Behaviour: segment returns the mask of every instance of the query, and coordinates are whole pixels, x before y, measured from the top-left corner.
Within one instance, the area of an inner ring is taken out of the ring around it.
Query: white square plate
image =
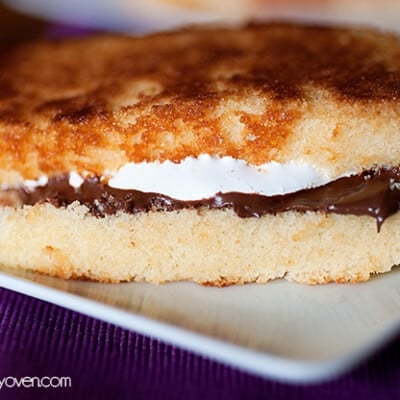
[[[221,288],[203,287],[190,283],[174,283],[159,285],[135,283],[109,284],[81,281],[70,281],[22,271],[0,268],[0,286],[24,293],[165,341],[262,376],[270,377],[289,382],[314,382],[334,377],[348,370],[392,338],[400,329],[400,269],[396,268],[390,273],[374,277],[368,282],[355,285],[339,285],[305,286],[277,280],[264,285],[249,285]]]

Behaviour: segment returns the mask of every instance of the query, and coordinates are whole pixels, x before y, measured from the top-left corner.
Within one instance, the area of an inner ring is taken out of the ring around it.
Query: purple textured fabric
[[[330,382],[316,385],[288,385],[257,377],[192,354],[183,350],[60,307],[0,288],[0,379],[10,376],[70,376],[72,383],[72,388],[0,388],[0,400],[47,399],[215,399],[221,400],[228,399],[330,399],[400,399],[400,337],[377,355],[354,371],[345,376]]]

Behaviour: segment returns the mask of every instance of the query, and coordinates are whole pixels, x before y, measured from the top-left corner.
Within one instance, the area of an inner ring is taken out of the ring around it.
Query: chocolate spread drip
[[[103,217],[107,214],[113,214],[121,210],[128,213],[146,212],[151,210],[158,211],[166,211],[179,210],[186,208],[206,208],[211,209],[232,208],[239,217],[246,218],[278,213],[291,210],[304,212],[309,211],[319,211],[330,213],[360,215],[368,215],[375,218],[379,231],[385,219],[399,210],[400,200],[400,168],[391,168],[366,171],[358,175],[343,177],[320,187],[303,190],[288,194],[269,196],[234,192],[224,193],[219,192],[214,197],[192,201],[184,201],[175,199],[159,193],[147,193],[135,190],[124,190],[112,188],[106,184],[102,183],[98,177],[86,179],[79,189],[75,189],[69,185],[68,175],[63,175],[50,179],[46,186],[38,187],[32,191],[20,188],[18,192],[23,204],[31,205],[41,202],[49,202],[59,207],[68,205],[76,201],[87,206],[92,214],[98,217]]]

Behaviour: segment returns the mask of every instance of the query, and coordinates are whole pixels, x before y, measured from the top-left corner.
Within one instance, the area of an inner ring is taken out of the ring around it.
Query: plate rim
[[[22,277],[13,275],[8,272],[0,271],[0,287],[33,297],[112,324],[149,337],[160,340],[196,354],[258,376],[276,380],[288,384],[313,384],[331,380],[347,372],[376,352],[391,340],[398,332],[400,328],[400,321],[394,321],[381,333],[363,345],[343,357],[333,358],[326,361],[308,361],[275,355],[251,349],[165,322],[129,311],[64,290],[56,288]]]

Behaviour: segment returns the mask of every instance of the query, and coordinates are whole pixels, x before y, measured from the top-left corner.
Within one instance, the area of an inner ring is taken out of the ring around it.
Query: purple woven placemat
[[[375,399],[400,399],[400,337],[373,358],[348,375],[330,382],[316,385],[288,385],[257,377],[192,354],[183,350],[112,325],[33,298],[21,295],[5,289],[0,289],[0,379],[10,377],[71,377],[71,388],[7,388],[4,384],[0,391],[0,400],[45,399],[203,399],[310,399]],[[60,381],[55,381],[54,385],[58,386]],[[12,387],[12,379],[7,381]]]

